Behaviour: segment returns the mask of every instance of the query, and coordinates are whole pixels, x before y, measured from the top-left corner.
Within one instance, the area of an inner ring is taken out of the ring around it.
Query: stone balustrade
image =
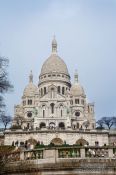
[[[94,158],[116,158],[116,147],[92,147],[88,146],[84,147],[78,147],[74,146],[72,147],[63,147],[43,148],[29,150],[21,151],[20,154],[20,160],[30,160],[43,159],[47,161],[53,160],[68,159],[72,158],[76,159],[83,158],[81,159]]]

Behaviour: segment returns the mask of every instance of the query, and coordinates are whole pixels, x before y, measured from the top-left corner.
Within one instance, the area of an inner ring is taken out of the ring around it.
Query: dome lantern
[[[77,70],[75,70],[74,79],[74,83],[78,83],[78,75]]]
[[[52,41],[52,53],[55,54],[57,53],[57,42],[55,38],[55,35]]]
[[[33,78],[32,69],[30,72],[29,79],[29,83],[33,83]]]

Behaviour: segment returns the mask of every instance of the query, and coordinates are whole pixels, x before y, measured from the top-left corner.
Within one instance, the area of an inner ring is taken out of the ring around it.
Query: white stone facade
[[[104,142],[103,140],[103,136],[99,134],[99,139],[97,134],[85,134],[78,131],[87,129],[90,131],[94,130],[96,126],[95,127],[94,104],[92,103],[87,103],[86,99],[86,95],[83,88],[80,84],[78,80],[78,75],[79,74],[75,73],[74,78],[74,84],[71,84],[70,77],[67,67],[63,60],[58,56],[57,51],[57,43],[54,37],[52,44],[52,52],[49,58],[43,64],[39,78],[39,81],[37,86],[33,84],[33,76],[31,71],[29,78],[29,83],[24,90],[22,98],[22,103],[15,106],[14,118],[13,125],[21,125],[22,130],[21,134],[15,133],[10,132],[6,134],[5,141],[6,144],[11,144],[11,142],[17,140],[22,141],[22,136],[24,140],[32,138],[39,140],[45,144],[49,144],[53,138],[55,138],[57,133],[57,137],[64,141],[64,140],[69,144],[75,144],[76,140],[82,138],[88,141],[92,145],[94,145],[96,140],[97,142],[100,138],[100,144],[108,143],[108,136],[104,137]],[[31,129],[31,135],[29,132],[25,134],[24,132]]]
[[[57,55],[57,44],[55,38],[52,42],[52,53],[42,66],[41,73],[39,77],[39,82],[37,87],[33,83],[33,78],[32,71],[29,77],[29,83],[25,89],[22,98],[22,104],[15,106],[15,118],[19,116],[25,119],[22,123],[22,129],[26,128],[31,129],[29,128],[37,129],[35,128],[41,129],[42,127],[47,128],[54,128],[52,129],[59,128],[64,129],[68,128],[77,129],[83,129],[87,128],[90,129],[94,129],[95,127],[94,108],[94,104],[88,103],[86,101],[86,96],[82,87],[78,81],[78,75],[76,72],[74,77],[75,81],[71,86],[70,77],[67,67],[63,60]]]

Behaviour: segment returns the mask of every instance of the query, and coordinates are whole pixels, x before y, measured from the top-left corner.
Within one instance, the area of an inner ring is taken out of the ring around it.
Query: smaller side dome
[[[70,90],[70,94],[73,96],[78,96],[85,95],[83,87],[78,83],[79,84],[73,84]]]
[[[37,87],[33,84],[33,75],[31,70],[29,77],[29,83],[25,88],[23,94],[23,96],[34,96],[37,91]]]
[[[70,93],[72,96],[85,96],[85,93],[83,88],[78,81],[78,76],[77,71],[74,76],[74,84],[71,86]]]

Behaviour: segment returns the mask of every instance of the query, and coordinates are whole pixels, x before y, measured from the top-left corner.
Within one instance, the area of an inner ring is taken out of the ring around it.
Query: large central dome
[[[46,74],[50,73],[54,73],[54,72],[58,73],[62,73],[68,75],[69,75],[67,67],[63,60],[56,54],[51,54],[51,55],[44,63],[41,70],[41,75],[45,74],[48,73]]]
[[[49,85],[47,84],[51,82],[54,83],[57,87],[58,83],[59,83],[63,85],[65,85],[69,87],[71,86],[70,79],[70,75],[69,75],[67,67],[64,61],[58,56],[57,51],[57,43],[55,39],[55,37],[52,41],[52,52],[50,56],[48,58],[44,63],[41,69],[41,73],[40,73],[38,86],[42,85],[42,84],[46,85],[44,84]]]
[[[67,67],[63,60],[57,55],[57,43],[55,39],[55,37],[52,42],[52,53],[49,58],[45,61],[41,69],[41,73],[40,75],[55,73],[62,73],[68,75],[69,75]]]

